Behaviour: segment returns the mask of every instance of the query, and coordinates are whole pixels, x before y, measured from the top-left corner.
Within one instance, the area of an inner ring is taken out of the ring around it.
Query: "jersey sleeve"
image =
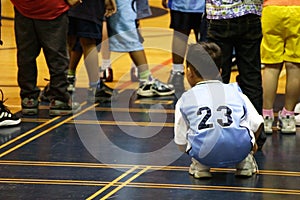
[[[186,136],[188,128],[188,127],[185,120],[184,119],[182,114],[180,110],[181,105],[183,100],[179,99],[176,105],[175,110],[175,114],[174,131],[174,142],[178,145],[185,145],[187,144],[187,140]]]

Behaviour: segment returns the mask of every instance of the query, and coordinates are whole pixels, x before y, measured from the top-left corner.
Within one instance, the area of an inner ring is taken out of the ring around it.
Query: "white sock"
[[[102,62],[101,70],[104,70],[108,68],[108,66],[109,68],[111,64],[111,60],[109,59],[103,59]]]
[[[173,64],[172,67],[173,72],[184,72],[184,65],[182,64]]]

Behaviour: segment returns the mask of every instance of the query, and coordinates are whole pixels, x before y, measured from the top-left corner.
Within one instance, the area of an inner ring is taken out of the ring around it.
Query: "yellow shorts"
[[[281,63],[285,61],[291,62],[300,63],[300,6],[267,6],[263,8],[261,22],[262,20],[262,27],[263,37],[261,45],[261,59],[262,63],[269,64]]]

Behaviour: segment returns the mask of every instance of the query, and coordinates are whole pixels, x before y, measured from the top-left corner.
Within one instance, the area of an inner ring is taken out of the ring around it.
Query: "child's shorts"
[[[261,45],[261,53],[262,63],[268,64],[281,63],[284,61],[300,63],[300,50],[299,46],[300,42],[300,6],[267,6],[263,9],[262,16],[262,27],[263,37]]]
[[[77,18],[71,17],[69,17],[69,30],[68,35],[75,35],[79,37],[90,38],[101,40],[102,38],[102,24],[97,24],[94,22]]]
[[[171,19],[170,28],[180,31],[181,30],[195,30],[199,31],[200,29],[201,22],[203,13],[197,13],[183,12],[172,10],[170,10],[170,15]]]
[[[117,13],[108,18],[107,19],[107,25],[109,40],[109,46],[111,51],[122,52],[126,52],[139,51],[144,49],[141,38],[142,39],[136,26],[137,12],[136,14],[135,4],[130,0],[124,0],[120,1],[116,1],[118,10]]]

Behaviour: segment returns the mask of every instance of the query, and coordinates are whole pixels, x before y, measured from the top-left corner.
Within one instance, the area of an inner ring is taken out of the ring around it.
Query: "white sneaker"
[[[277,128],[282,132],[280,133],[287,134],[295,134],[296,132],[296,123],[295,116],[293,115],[281,116],[281,111],[279,111],[278,116]]]
[[[204,165],[203,165],[196,160],[197,159],[192,158],[192,162],[189,169],[189,174],[194,176],[194,178],[211,178],[212,176],[210,172],[210,168]]]
[[[236,171],[235,175],[237,176],[241,176],[250,177],[254,174],[258,172],[258,167],[252,152],[248,154],[248,155],[243,161],[236,165]]]
[[[264,119],[264,130],[266,134],[272,134],[273,132],[272,128],[274,120],[274,118],[272,118],[269,116],[265,116]]]

